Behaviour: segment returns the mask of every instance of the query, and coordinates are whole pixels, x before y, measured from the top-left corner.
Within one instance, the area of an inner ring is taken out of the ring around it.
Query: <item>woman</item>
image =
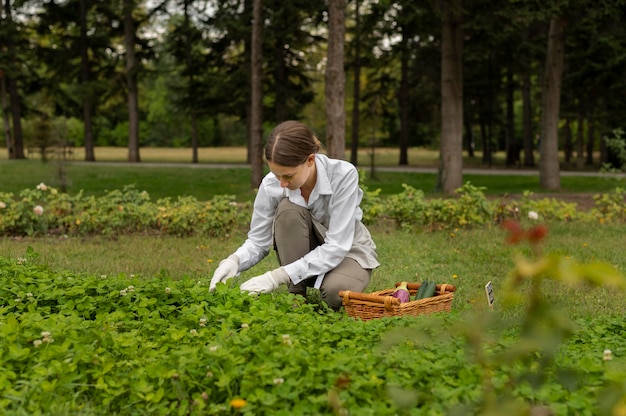
[[[363,292],[370,280],[372,270],[378,266],[376,247],[369,232],[361,221],[363,213],[359,206],[363,193],[359,186],[359,174],[352,164],[319,154],[320,142],[305,124],[295,121],[287,121],[276,126],[270,135],[264,151],[270,171],[263,179],[255,199],[250,228],[246,241],[232,255],[221,261],[211,280],[210,290],[214,290],[216,285],[255,265],[265,257],[274,246],[281,267],[250,279],[241,285],[241,290],[253,293],[268,293],[287,283],[290,293],[306,296],[307,287],[319,288],[322,299],[334,310],[340,310],[342,301],[338,294],[342,290]]]

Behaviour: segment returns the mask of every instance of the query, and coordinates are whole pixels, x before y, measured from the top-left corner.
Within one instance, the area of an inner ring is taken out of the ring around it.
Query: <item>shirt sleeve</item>
[[[234,253],[239,257],[239,272],[247,270],[255,265],[268,255],[273,243],[273,224],[274,216],[277,205],[277,200],[269,195],[267,191],[264,183],[262,183],[258,190],[253,207],[253,212],[250,224],[250,228],[245,241]]]
[[[357,169],[351,169],[338,178],[330,179],[333,184],[333,192],[329,197],[328,206],[329,222],[324,243],[317,247],[299,260],[285,266],[285,270],[294,284],[311,277],[323,275],[338,266],[351,249],[354,237],[356,224],[360,210],[359,206],[362,196],[362,192],[359,187]]]

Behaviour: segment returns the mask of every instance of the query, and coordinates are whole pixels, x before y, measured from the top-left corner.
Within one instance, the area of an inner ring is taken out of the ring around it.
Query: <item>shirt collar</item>
[[[317,178],[316,188],[318,188],[318,193],[321,195],[329,195],[333,193],[332,189],[328,175],[324,158],[317,154],[315,160],[316,164]]]

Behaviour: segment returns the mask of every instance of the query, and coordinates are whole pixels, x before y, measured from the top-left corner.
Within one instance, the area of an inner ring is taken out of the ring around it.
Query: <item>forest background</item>
[[[140,147],[190,147],[190,162],[198,163],[198,147],[247,146],[253,186],[260,181],[262,137],[280,120],[299,119],[311,126],[322,140],[331,156],[348,159],[358,165],[359,148],[392,146],[400,149],[398,165],[410,165],[409,148],[418,147],[440,150],[440,188],[450,193],[461,185],[463,151],[471,158],[476,151],[485,166],[492,166],[495,152],[503,152],[505,166],[538,167],[544,189],[559,189],[562,164],[581,170],[618,162],[608,143],[612,138],[622,142],[626,100],[626,30],[620,23],[626,16],[626,1],[613,1],[437,1],[343,1],[209,0],[23,1],[4,0],[0,30],[0,73],[5,145],[10,159],[22,159],[35,152],[44,157],[51,147],[85,147],[85,161],[95,161],[97,146],[127,146],[129,162],[140,162]]]

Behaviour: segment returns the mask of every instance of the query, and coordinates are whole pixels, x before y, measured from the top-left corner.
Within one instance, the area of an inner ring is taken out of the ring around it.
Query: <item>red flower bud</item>
[[[528,230],[527,233],[526,237],[530,243],[536,244],[543,240],[546,235],[548,231],[546,226],[542,225],[538,225]]]
[[[507,220],[502,223],[502,227],[506,230],[509,231],[509,235],[505,241],[509,244],[517,244],[524,239],[524,234],[523,230],[518,222],[511,220]]]

